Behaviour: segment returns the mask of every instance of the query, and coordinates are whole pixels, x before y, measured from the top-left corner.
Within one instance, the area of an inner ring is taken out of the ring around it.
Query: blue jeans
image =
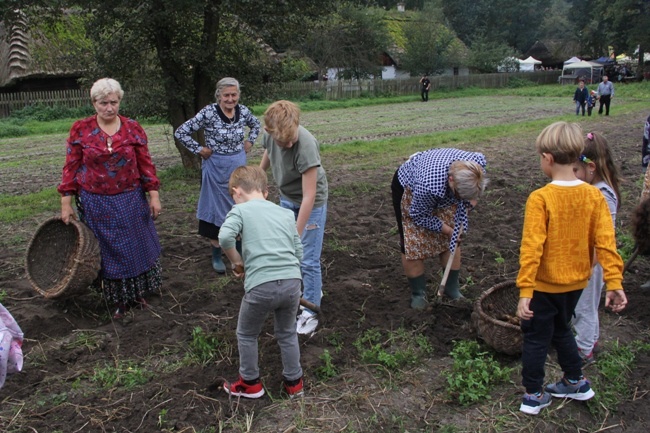
[[[302,377],[303,372],[301,368],[299,344],[296,329],[296,314],[299,306],[301,286],[300,278],[273,281],[261,284],[246,292],[242,300],[237,325],[237,334],[240,362],[239,375],[245,380],[254,380],[260,377],[258,361],[258,339],[267,317],[270,312],[274,312],[274,335],[280,347],[283,367],[283,375],[285,379],[291,381]]]
[[[582,112],[583,117],[585,113],[585,103],[583,103],[579,101],[575,101],[576,107],[576,115],[578,115],[581,109]]]
[[[582,363],[570,323],[577,303],[583,290],[577,290],[569,292],[556,294],[534,291],[529,308],[534,312],[534,317],[529,320],[522,320],[521,326],[523,332],[522,383],[528,393],[535,393],[542,390],[545,374],[544,368],[548,352],[551,345],[556,349],[559,364],[567,379],[578,380],[582,374]]]
[[[307,224],[302,233],[303,255],[301,266],[304,290],[304,298],[318,306],[321,304],[322,279],[320,258],[322,249],[327,212],[327,203],[322,206],[317,208],[313,208],[308,220]],[[301,207],[286,199],[281,196],[280,203],[281,207],[292,210],[296,218]]]

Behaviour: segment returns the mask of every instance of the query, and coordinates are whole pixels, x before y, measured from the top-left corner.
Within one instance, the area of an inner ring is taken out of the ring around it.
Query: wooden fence
[[[20,109],[30,105],[43,104],[49,106],[60,106],[72,108],[76,108],[91,105],[89,99],[88,90],[76,89],[74,90],[46,91],[7,93],[0,93],[0,118],[9,117],[12,111]]]
[[[419,78],[409,78],[407,79],[375,80],[342,80],[322,82],[296,82],[276,84],[269,84],[264,91],[266,95],[271,95],[270,99],[301,99],[308,98],[333,100],[366,96],[394,96],[419,94],[420,90]],[[540,84],[557,84],[561,71],[541,71],[529,73],[511,73],[477,74],[458,76],[436,76],[430,77],[432,91],[439,89],[453,89],[469,87],[490,88],[498,88],[507,86],[512,79],[524,80]]]
[[[419,94],[420,87],[418,78],[378,80],[343,80],[320,82],[299,82],[267,84],[261,87],[258,95],[268,100],[287,99],[295,100],[308,98],[333,100],[366,96],[395,96]],[[468,87],[493,88],[505,87],[513,79],[525,80],[539,84],[553,84],[558,82],[560,71],[539,71],[541,72],[522,73],[475,74],[459,76],[436,76],[430,77],[432,91],[439,89],[452,89]],[[88,90],[72,90],[6,93],[0,93],[0,118],[9,117],[12,111],[32,105],[41,104],[52,106],[62,106],[72,108],[90,106]]]

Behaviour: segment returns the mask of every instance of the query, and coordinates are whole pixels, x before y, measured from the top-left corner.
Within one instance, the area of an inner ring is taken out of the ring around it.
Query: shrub
[[[30,131],[26,128],[13,122],[7,121],[0,121],[0,138],[4,138],[17,137],[29,135]]]
[[[18,110],[14,110],[11,114],[12,118],[25,120],[48,121],[64,119],[73,119],[86,117],[94,113],[94,109],[90,104],[86,106],[73,108],[59,105],[50,106],[39,102],[38,104],[30,105]]]

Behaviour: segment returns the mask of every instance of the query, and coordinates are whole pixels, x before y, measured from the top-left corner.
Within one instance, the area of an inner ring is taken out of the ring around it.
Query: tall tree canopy
[[[319,19],[310,25],[312,31],[301,41],[297,41],[294,47],[308,56],[315,62],[319,69],[319,74],[325,73],[328,68],[339,68],[344,76],[356,78],[363,78],[380,73],[380,67],[379,60],[381,52],[386,50],[390,42],[390,36],[383,18],[384,11],[374,8],[365,8],[349,3],[344,3],[325,19]]]
[[[616,53],[626,53],[631,56],[638,52],[639,68],[642,69],[644,58],[644,51],[650,50],[650,1],[646,0],[596,0],[596,4],[595,13],[599,13],[605,23],[605,33],[608,45],[612,45]]]
[[[480,36],[481,40],[499,43],[505,43],[521,52],[525,52],[540,36],[539,28],[549,6],[548,0],[522,0],[515,2],[508,0],[493,0],[487,1],[465,0],[441,0],[444,15],[453,29],[461,40],[470,47],[473,40]]]
[[[165,105],[170,124],[175,128],[213,100],[215,82],[226,74],[231,75],[250,85],[259,83],[264,71],[250,68],[261,64],[259,41],[281,44],[292,39],[301,39],[308,30],[303,24],[307,20],[326,14],[336,2],[332,0],[281,0],[270,2],[262,0],[142,0],[136,3],[125,0],[3,0],[3,18],[9,19],[11,11],[21,9],[29,18],[40,19],[47,13],[55,15],[64,12],[77,11],[90,15],[88,35],[96,41],[99,71],[127,82],[144,67],[149,68],[148,76],[157,78],[164,89],[164,100],[159,102]],[[177,142],[184,167],[198,167],[198,159]]]

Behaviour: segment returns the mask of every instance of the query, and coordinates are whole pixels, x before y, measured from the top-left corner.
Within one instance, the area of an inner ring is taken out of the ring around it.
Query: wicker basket
[[[27,278],[37,292],[41,294],[46,298],[68,298],[83,294],[98,275],[101,264],[99,244],[91,230],[83,223],[73,220],[67,225],[59,218],[53,218],[46,221],[38,228],[31,241],[26,256],[26,268]]]
[[[508,281],[496,285],[484,292],[476,302],[472,316],[479,336],[489,345],[498,351],[510,355],[519,355],[522,351],[523,334],[520,327],[506,321],[497,319],[506,315],[515,316],[519,299],[519,292],[514,281]]]

